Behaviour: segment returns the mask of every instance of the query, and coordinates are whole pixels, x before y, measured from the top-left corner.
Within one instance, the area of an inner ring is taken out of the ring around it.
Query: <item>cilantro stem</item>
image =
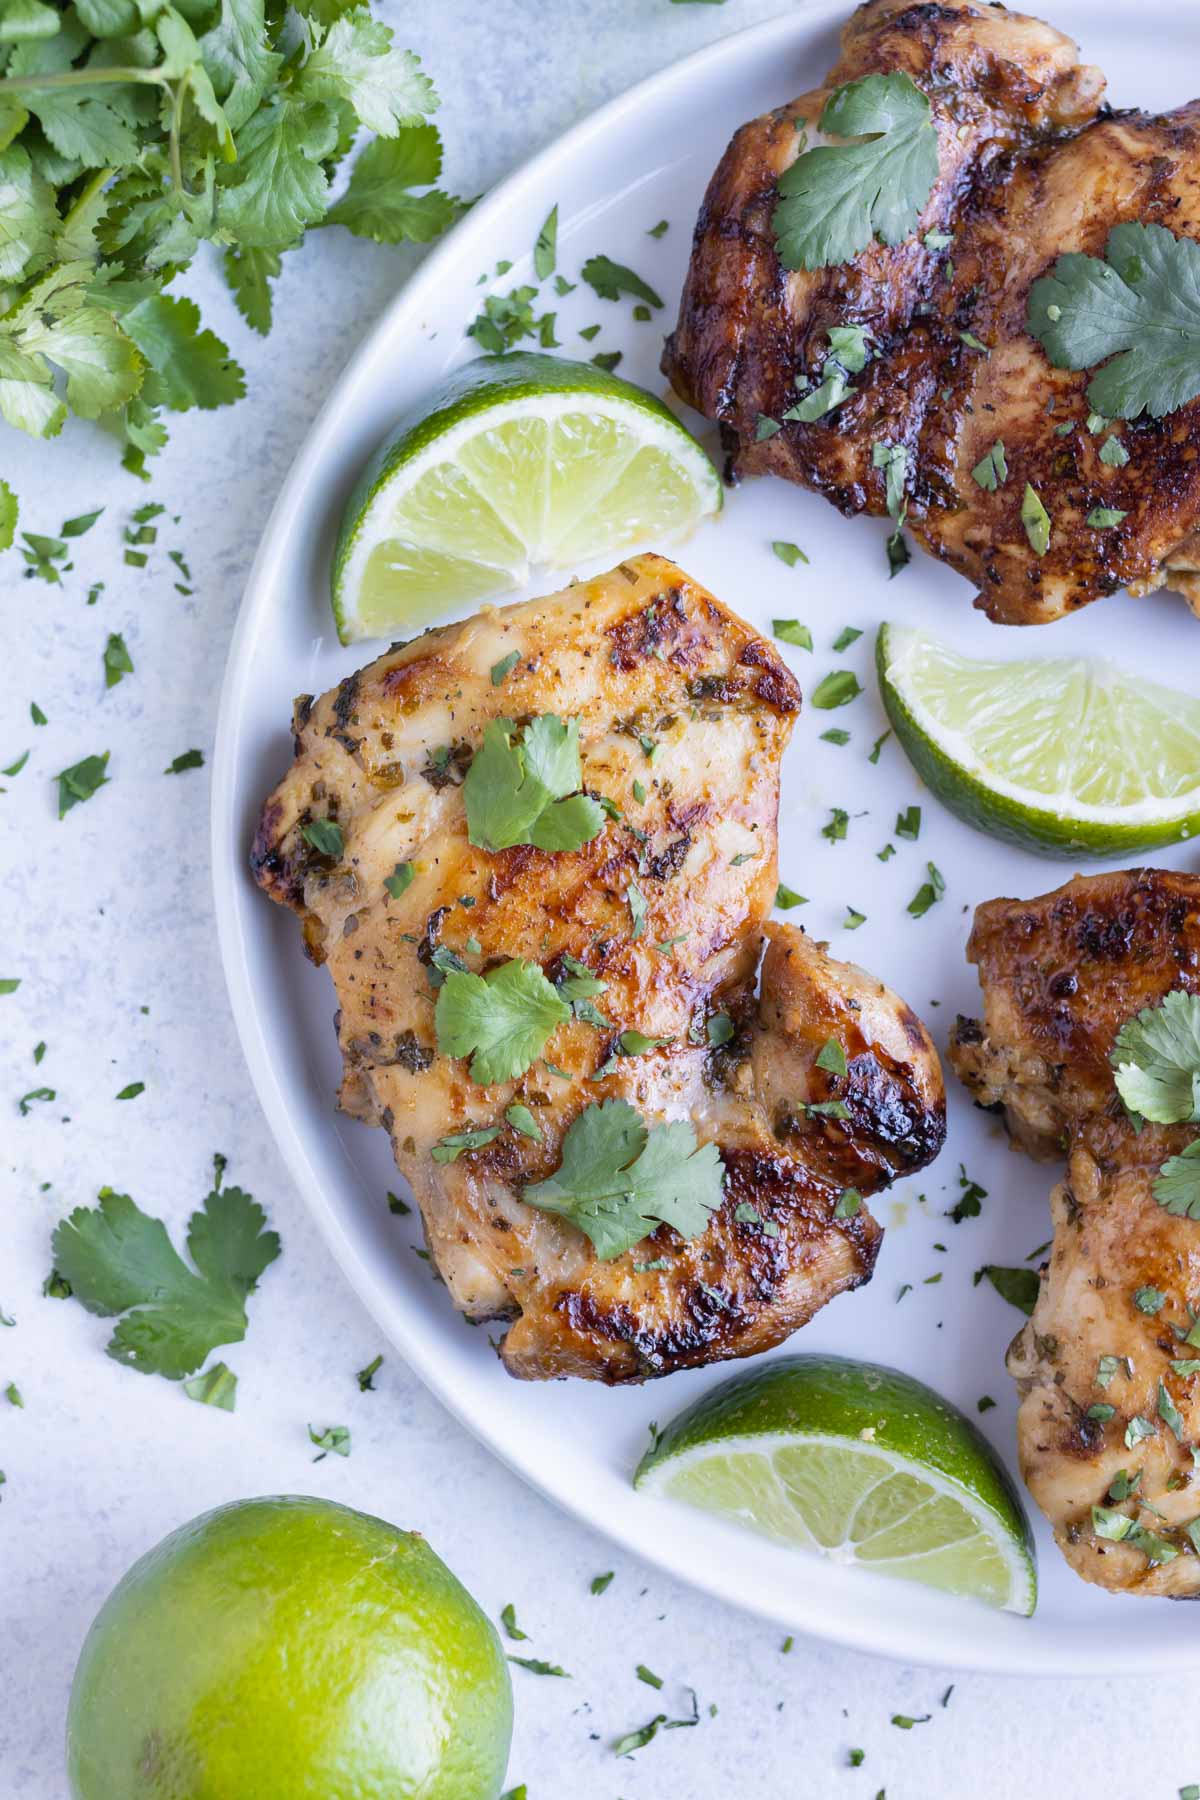
[[[131,83],[151,84],[169,88],[171,82],[158,70],[133,67],[114,67],[99,71],[90,68],[53,73],[18,76],[7,76],[0,78],[0,93],[19,90]]]
[[[187,192],[184,182],[180,143],[184,103],[190,78],[186,75],[176,85],[169,137],[169,156],[173,185],[178,196],[185,196]]]

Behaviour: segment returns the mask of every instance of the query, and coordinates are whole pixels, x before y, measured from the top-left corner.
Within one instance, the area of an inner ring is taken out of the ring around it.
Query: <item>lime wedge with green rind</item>
[[[1186,839],[1200,831],[1200,698],[1132,677],[1110,662],[1083,659],[971,660],[912,628],[891,623],[882,625],[877,640],[877,671],[884,705],[901,744],[919,774],[952,812],[979,830],[1040,853],[1072,858],[1125,856]]]
[[[456,609],[515,591],[541,572],[565,571],[597,558],[615,558],[634,545],[667,544],[722,507],[721,483],[712,463],[666,406],[649,393],[592,365],[533,352],[478,359],[456,373],[420,412],[404,418],[368,465],[347,504],[334,556],[331,594],[339,635],[344,642],[420,627]]]
[[[714,1513],[783,1545],[1028,1616],[1035,1610],[1037,1585],[1032,1534],[1017,1490],[989,1443],[970,1420],[924,1384],[892,1368],[828,1355],[779,1358],[725,1381],[672,1421],[642,1459],[634,1478],[637,1489]]]

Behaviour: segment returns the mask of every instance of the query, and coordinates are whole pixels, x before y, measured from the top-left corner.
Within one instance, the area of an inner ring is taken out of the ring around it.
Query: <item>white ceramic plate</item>
[[[343,501],[362,462],[399,413],[475,349],[462,333],[486,294],[530,279],[530,247],[551,204],[560,209],[559,268],[571,279],[596,251],[633,265],[668,301],[650,325],[581,286],[566,299],[546,291],[538,310],[556,309],[564,354],[623,349],[622,373],[658,391],[661,338],[672,322],[699,200],[735,126],[815,83],[830,66],[847,1],[819,3],[704,50],[611,103],[503,184],[428,259],[351,362],[292,469],[262,540],[232,644],[219,718],[214,775],[214,880],[224,966],[248,1063],[277,1141],[349,1278],[402,1354],[463,1422],[533,1484],[629,1548],[703,1588],[814,1635],[903,1658],[1014,1672],[1111,1673],[1116,1642],[1122,1666],[1144,1673],[1200,1661],[1200,1635],[1189,1607],[1106,1596],[1070,1574],[1038,1519],[1042,1601],[1030,1622],[785,1552],[702,1516],[634,1495],[629,1479],[653,1419],[663,1420],[731,1372],[717,1367],[622,1391],[579,1383],[521,1384],[505,1375],[482,1330],[469,1330],[413,1251],[419,1222],[390,1216],[383,1193],[397,1182],[385,1135],[337,1116],[332,1105],[339,1075],[329,977],[305,962],[295,921],[252,887],[246,857],[259,804],[289,763],[292,696],[324,690],[370,657],[337,645],[328,604],[329,553]],[[920,553],[896,583],[887,581],[883,522],[846,521],[819,499],[770,479],[731,493],[724,515],[676,552],[687,569],[765,631],[773,616],[800,617],[812,627],[816,653],[788,652],[807,690],[832,666],[854,666],[867,691],[837,714],[805,711],[784,766],[780,875],[811,899],[793,918],[897,987],[943,1039],[957,1011],[977,1011],[977,987],[962,954],[973,905],[995,894],[1031,895],[1055,886],[1071,872],[968,831],[926,794],[892,740],[872,767],[866,755],[885,725],[869,666],[875,626],[886,617],[910,619],[975,654],[1113,653],[1144,674],[1182,678],[1195,667],[1199,628],[1176,597],[1114,598],[1050,629],[1009,634],[973,613],[969,586]],[[1054,1173],[1008,1151],[999,1131],[951,1081],[949,1143],[936,1167],[882,1199],[876,1209],[888,1230],[873,1283],[829,1306],[790,1346],[876,1358],[924,1378],[974,1416],[981,1395],[997,1400],[980,1423],[1013,1466],[1015,1399],[1002,1354],[1021,1317],[973,1274],[983,1263],[1020,1264],[1048,1237],[1047,1193]],[[1109,74],[1114,104],[1177,105],[1200,62],[1200,14],[1165,0],[1143,0],[1136,10],[1091,0],[1047,0],[1047,10]],[[920,921],[905,912],[932,859],[946,875],[946,899]],[[989,1191],[980,1218],[951,1222],[960,1163]],[[919,843],[892,839],[896,811],[916,800],[924,811]],[[834,805],[853,814],[847,840],[831,845],[819,832]],[[801,543],[811,562],[789,570],[769,550],[774,537]],[[830,642],[849,623],[865,633],[846,657],[833,656]],[[852,937],[840,928],[849,903],[869,916]],[[833,724],[852,732],[846,748],[819,740]],[[1182,848],[1161,859],[1185,867],[1195,854]],[[875,853],[891,839],[899,853],[884,865]],[[593,343],[575,334],[596,321],[604,328]],[[479,287],[501,258],[513,269]],[[646,234],[663,217],[671,227],[659,240]]]

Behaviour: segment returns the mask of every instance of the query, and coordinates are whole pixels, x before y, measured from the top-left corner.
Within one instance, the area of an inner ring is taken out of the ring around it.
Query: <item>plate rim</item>
[[[270,1055],[251,976],[236,894],[248,878],[242,822],[235,805],[235,744],[242,705],[246,647],[259,621],[267,571],[285,555],[287,528],[346,403],[344,393],[354,370],[436,298],[444,269],[462,257],[476,239],[491,240],[492,222],[540,187],[557,163],[613,129],[622,120],[731,54],[787,42],[846,16],[846,0],[804,0],[794,10],[727,34],[659,69],[597,108],[521,163],[472,208],[407,279],[342,365],[295,455],[262,530],[238,608],[220,688],[212,762],[210,850],[213,903],[222,971],[240,1045],[256,1095],[284,1164],[349,1284],[424,1386],[483,1447],[526,1484],[631,1555],[734,1607],[839,1647],[922,1666],[1018,1676],[1038,1673],[1081,1680],[1111,1672],[1111,1656],[1100,1633],[1094,1651],[1076,1643],[1062,1648],[1038,1635],[1036,1613],[1020,1639],[973,1637],[966,1614],[956,1647],[909,1642],[903,1624],[879,1618],[869,1607],[797,1619],[794,1596],[775,1604],[762,1594],[744,1595],[718,1565],[698,1570],[664,1543],[633,1542],[556,1473],[537,1473],[505,1448],[423,1349],[419,1329],[397,1314],[393,1300],[346,1230],[325,1193]],[[1176,1673],[1200,1665],[1200,1638],[1192,1658],[1176,1644],[1139,1652],[1139,1674]]]

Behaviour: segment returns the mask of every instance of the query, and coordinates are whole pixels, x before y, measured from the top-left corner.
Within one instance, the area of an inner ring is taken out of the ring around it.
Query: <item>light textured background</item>
[[[15,551],[1,561],[0,765],[31,748],[29,764],[0,797],[0,974],[22,977],[20,993],[0,1002],[0,1308],[18,1322],[0,1335],[0,1384],[18,1382],[26,1410],[0,1409],[0,1796],[60,1800],[63,1711],[78,1643],[105,1593],[136,1555],[194,1512],[240,1495],[288,1489],[328,1494],[422,1529],[490,1611],[514,1601],[531,1652],[569,1668],[570,1682],[515,1673],[518,1720],[510,1774],[536,1800],[754,1795],[759,1800],[1043,1795],[1088,1800],[1099,1791],[1168,1800],[1200,1773],[1195,1677],[1139,1682],[1113,1633],[1111,1683],[958,1678],[943,1710],[947,1673],[895,1666],[801,1642],[784,1657],[779,1632],[658,1576],[547,1506],[465,1435],[401,1366],[337,1272],[290,1185],[249,1090],[218,967],[207,866],[208,770],[165,779],[165,763],[191,745],[209,752],[226,645],[258,534],[291,459],[338,371],[415,261],[330,232],[287,260],[270,341],[252,340],[207,269],[189,283],[248,370],[249,397],[234,410],[180,421],[146,491],[124,474],[100,433],[75,432],[50,449],[0,436],[0,471],[20,492],[23,527],[53,534],[68,514],[107,506],[61,589],[22,581]],[[286,1248],[253,1302],[249,1341],[228,1354],[241,1380],[233,1417],[190,1404],[172,1385],[124,1371],[101,1354],[106,1328],[75,1305],[41,1298],[52,1224],[107,1181],[178,1227],[205,1192],[215,1148],[266,1206]],[[474,194],[606,98],[711,38],[779,12],[778,0],[675,6],[664,0],[415,0],[380,8],[423,55],[442,92],[450,185]],[[111,747],[113,784],[61,824],[54,820],[52,774],[81,756]],[[700,1694],[702,1725],[660,1737],[633,1761],[616,1762],[610,1741],[659,1710],[684,1711],[686,1683]],[[123,565],[120,528],[148,494],[170,508],[148,568]],[[351,1425],[353,1457],[312,1464],[308,1421]],[[100,659],[109,630],[124,631],[137,673],[105,694]],[[191,561],[196,595],[179,597],[165,551],[177,546]],[[360,1395],[353,1374],[380,1349],[387,1355],[374,1393]],[[19,1118],[14,1098],[45,1082],[58,1098]],[[668,1678],[661,1697],[634,1678],[639,1660]],[[617,1575],[602,1599],[588,1595],[589,1578],[612,1567]],[[889,1718],[929,1712],[932,1720],[904,1733]],[[148,1092],[118,1105],[117,1089],[140,1078]],[[31,699],[49,715],[44,729],[28,723]],[[846,1766],[850,1745],[867,1751],[859,1771]],[[100,578],[106,590],[90,609],[85,591]]]

